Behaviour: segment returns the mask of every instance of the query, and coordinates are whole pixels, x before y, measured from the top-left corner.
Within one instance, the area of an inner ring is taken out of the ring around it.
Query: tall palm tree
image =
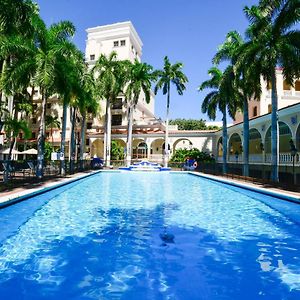
[[[278,98],[277,94],[276,67],[282,67],[284,79],[290,84],[293,84],[295,78],[300,76],[300,32],[295,26],[300,20],[300,0],[282,0],[274,1],[260,0],[258,6],[245,7],[244,11],[250,23],[247,33],[247,37],[246,46],[241,59],[245,57],[256,57],[260,67],[260,72],[266,81],[271,82],[272,90],[271,137],[272,151],[272,166],[271,179],[276,182],[279,181],[279,147],[278,130],[279,126],[278,119]]]
[[[57,82],[57,90],[60,96],[63,108],[62,127],[61,139],[60,154],[60,174],[64,177],[66,173],[65,156],[66,142],[67,120],[67,115],[71,102],[72,104],[80,92],[80,88],[79,84],[81,80],[82,70],[82,66],[84,63],[84,59],[82,53],[74,47],[70,51],[68,59],[63,59],[62,63],[58,65],[59,72],[57,73],[59,74]],[[71,148],[71,144],[69,142],[69,148]]]
[[[73,24],[67,21],[65,21],[52,25],[48,30],[45,25],[41,31],[39,48],[35,58],[36,62],[36,73],[34,79],[35,84],[40,87],[42,98],[42,110],[39,129],[38,140],[38,149],[37,168],[36,173],[38,178],[43,178],[44,153],[45,133],[45,127],[46,105],[48,97],[57,92],[58,92],[57,83],[61,75],[59,73],[60,65],[65,63],[68,59],[74,48],[74,45],[69,40],[75,31]]]
[[[186,88],[185,84],[189,81],[183,71],[182,72],[183,64],[178,62],[172,65],[169,59],[166,55],[164,58],[164,65],[163,70],[157,70],[154,75],[158,77],[158,81],[156,85],[154,91],[157,95],[158,90],[162,88],[163,95],[167,95],[166,119],[165,143],[164,156],[164,165],[166,168],[168,164],[169,154],[169,143],[168,139],[169,131],[168,127],[169,123],[170,96],[171,88],[171,84],[175,85],[176,90],[179,95],[183,95],[183,92]]]
[[[81,133],[80,142],[81,140],[80,147],[80,169],[83,170],[83,165],[85,145],[86,123],[87,115],[88,113],[95,116],[98,111],[99,106],[98,102],[94,96],[95,82],[94,77],[92,72],[88,70],[88,66],[87,66],[82,59],[78,66],[80,70],[79,89],[75,105],[77,106],[78,112],[81,116]],[[73,140],[74,142],[74,137]]]
[[[222,61],[227,60],[234,66],[235,80],[234,86],[236,90],[236,95],[241,98],[240,105],[243,112],[243,176],[249,176],[249,113],[248,104],[250,100],[259,99],[261,91],[259,68],[254,58],[249,61],[244,60],[242,64],[239,58],[244,50],[245,45],[243,39],[239,33],[235,31],[230,31],[227,35],[226,39],[219,49],[212,62],[219,64]]]
[[[213,89],[206,96],[203,101],[201,108],[203,113],[207,113],[210,119],[215,120],[216,118],[217,110],[220,110],[223,116],[222,117],[223,126],[222,127],[223,133],[222,137],[223,153],[223,174],[227,173],[227,151],[228,145],[227,122],[227,110],[230,116],[230,117],[234,118],[238,105],[237,104],[235,91],[234,84],[234,74],[232,66],[228,66],[224,72],[216,67],[209,69],[208,73],[211,77],[209,80],[205,81],[200,85],[199,90],[201,91],[205,89]]]
[[[0,80],[3,81],[3,74],[5,73],[6,69],[10,67],[12,60],[12,56],[16,61],[19,55],[18,50],[21,48],[24,41],[32,40],[34,35],[34,20],[39,19],[38,8],[32,1],[14,0],[2,0],[0,3]],[[4,116],[9,113],[4,102],[5,94],[2,88],[0,86],[0,131],[2,128]]]
[[[136,59],[129,69],[129,79],[128,77],[129,82],[126,88],[125,95],[127,103],[127,117],[128,121],[127,140],[126,146],[127,150],[126,155],[126,162],[128,167],[131,163],[132,145],[132,137],[133,117],[133,113],[135,108],[142,93],[144,94],[146,103],[149,103],[151,98],[151,83],[155,78],[155,77],[152,71],[153,67],[145,63],[141,63]]]
[[[112,52],[108,57],[102,54],[97,61],[93,71],[96,79],[95,80],[96,83],[95,92],[99,99],[105,99],[106,101],[105,123],[104,132],[104,158],[106,166],[110,166],[110,162],[111,134],[111,105],[123,91],[124,88],[127,81],[126,72],[126,67],[128,64],[128,62],[124,63],[124,61],[118,61],[116,52]]]

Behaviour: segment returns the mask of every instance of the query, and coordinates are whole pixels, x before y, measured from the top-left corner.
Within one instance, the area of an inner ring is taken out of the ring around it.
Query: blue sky
[[[211,60],[220,44],[224,41],[227,31],[236,30],[243,34],[247,26],[247,21],[243,13],[243,6],[257,4],[258,0],[50,0],[36,0],[40,7],[41,15],[47,24],[49,24],[63,20],[69,20],[73,22],[77,31],[74,40],[75,44],[83,51],[85,50],[86,28],[131,20],[143,42],[143,61],[149,63],[155,68],[162,68],[163,56],[168,55],[172,63],[179,61],[184,64],[184,71],[189,79],[186,91],[183,96],[178,96],[172,89],[171,100],[171,118],[209,118],[201,113],[201,104],[206,92],[198,92],[197,88],[201,82],[208,78],[207,71],[211,66]],[[156,96],[155,111],[157,116],[165,118],[166,99],[161,93]]]

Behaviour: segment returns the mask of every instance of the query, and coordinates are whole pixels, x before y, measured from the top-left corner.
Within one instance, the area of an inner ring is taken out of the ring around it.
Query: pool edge
[[[7,207],[22,201],[28,200],[28,199],[45,193],[58,188],[75,182],[89,177],[99,173],[103,170],[98,170],[92,172],[88,174],[84,174],[84,175],[73,178],[66,179],[65,181],[48,186],[37,188],[37,190],[31,191],[29,190],[26,194],[22,195],[15,193],[18,195],[11,195],[11,197],[6,200],[4,199],[2,203],[1,201],[0,203],[0,210]],[[1,198],[0,196],[0,202]]]
[[[300,198],[280,192],[267,190],[264,188],[256,187],[245,184],[247,183],[242,183],[226,180],[228,179],[218,178],[214,176],[203,173],[193,172],[187,172],[190,174],[196,176],[201,177],[217,182],[237,187],[256,192],[270,196],[275,197],[280,199],[298,204],[300,204]]]

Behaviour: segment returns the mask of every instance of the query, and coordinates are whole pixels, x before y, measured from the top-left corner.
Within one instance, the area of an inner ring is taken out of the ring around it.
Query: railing
[[[272,158],[271,153],[267,153],[265,154],[250,154],[249,157],[249,162],[250,164],[261,163],[271,164]],[[293,158],[291,154],[292,153],[285,152],[287,153],[279,153],[279,164],[282,165],[291,165],[293,162]],[[228,158],[228,162],[231,163],[243,163],[243,155],[238,155],[238,157],[235,155],[229,155]],[[294,159],[294,163],[296,164],[300,164],[300,158],[299,154],[297,154]],[[224,161],[223,160],[222,156],[218,156],[220,157],[217,157],[217,162],[221,163]]]
[[[241,155],[229,155],[228,160],[228,162],[233,162],[237,163],[238,162],[242,162],[243,160],[243,156]]]
[[[283,93],[284,96],[291,96],[292,94],[292,90],[284,90]]]
[[[250,154],[249,157],[249,162],[253,163],[262,162],[263,162],[264,158],[263,160],[263,154]]]
[[[163,160],[163,155],[161,154],[152,154],[149,156],[149,160],[153,161],[162,162]]]

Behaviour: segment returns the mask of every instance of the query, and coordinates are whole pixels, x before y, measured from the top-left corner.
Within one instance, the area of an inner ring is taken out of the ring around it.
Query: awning
[[[36,149],[32,148],[33,149],[29,149],[22,152],[20,153],[22,154],[37,155],[38,153],[38,151]]]
[[[0,150],[0,153],[3,154],[9,154],[9,150],[11,149],[8,148],[6,149]],[[21,154],[23,153],[17,150],[13,149],[11,153],[12,154]]]

